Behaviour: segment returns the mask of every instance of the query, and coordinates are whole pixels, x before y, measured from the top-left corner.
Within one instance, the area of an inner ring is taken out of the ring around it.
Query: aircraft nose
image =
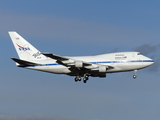
[[[146,67],[152,65],[154,62],[154,60],[148,57],[144,56],[143,57],[143,65]]]
[[[149,58],[147,61],[148,65],[149,66],[153,64],[154,64],[154,60]]]
[[[151,61],[151,65],[154,64],[154,60],[152,58]]]

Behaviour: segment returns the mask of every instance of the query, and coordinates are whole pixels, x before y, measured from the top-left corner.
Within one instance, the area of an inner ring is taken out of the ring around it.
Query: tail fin
[[[14,32],[8,32],[13,43],[18,55],[20,59],[25,60],[43,60],[47,58],[38,50],[27,41],[17,33],[13,31]]]

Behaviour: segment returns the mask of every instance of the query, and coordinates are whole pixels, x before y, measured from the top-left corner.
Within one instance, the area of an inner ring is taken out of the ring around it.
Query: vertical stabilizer
[[[25,60],[43,60],[47,58],[38,50],[27,41],[17,33],[13,31],[14,32],[10,31],[12,32],[8,32],[10,36],[15,48],[20,59]]]

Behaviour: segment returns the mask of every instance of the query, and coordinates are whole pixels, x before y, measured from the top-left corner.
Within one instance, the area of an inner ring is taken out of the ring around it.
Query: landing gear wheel
[[[83,80],[84,83],[88,82],[86,81],[88,80]]]
[[[90,78],[87,76],[82,79],[84,80],[88,80]]]
[[[76,76],[75,78],[75,82],[80,81],[81,81],[81,77],[80,76]]]
[[[134,74],[133,77],[135,80],[137,76],[136,75],[137,70],[134,70]]]
[[[81,81],[81,77],[80,78],[79,76],[78,81]]]
[[[135,80],[137,76],[135,75],[133,75],[133,77]]]
[[[78,81],[75,77],[75,82],[77,82]]]
[[[86,74],[83,79],[83,82],[86,83],[89,78],[88,74],[87,76]]]

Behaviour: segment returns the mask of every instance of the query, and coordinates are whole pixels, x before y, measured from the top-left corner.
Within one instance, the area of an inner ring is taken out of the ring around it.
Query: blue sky
[[[0,91],[0,120],[49,120],[53,119],[60,120],[103,120],[110,119],[115,120],[119,119],[140,120],[159,120],[160,116],[159,112],[160,110],[160,88],[159,73],[160,59],[159,55],[160,41],[160,23],[159,25],[160,17],[160,1],[156,0],[133,0],[135,1],[117,0],[54,0],[7,0],[1,1],[0,8],[0,39],[2,43],[0,48],[1,58]],[[100,79],[98,78],[91,78],[86,85],[81,82],[75,83],[73,77],[62,75],[57,75],[19,68],[16,67],[14,63],[10,58],[13,57],[18,57],[7,32],[9,31],[16,31],[41,51],[44,52],[51,52],[55,54],[67,56],[89,55],[93,55],[115,51],[138,51],[155,60],[155,64],[151,67],[138,71],[136,80],[132,79],[133,72],[118,73],[112,74],[107,74],[107,78]]]

